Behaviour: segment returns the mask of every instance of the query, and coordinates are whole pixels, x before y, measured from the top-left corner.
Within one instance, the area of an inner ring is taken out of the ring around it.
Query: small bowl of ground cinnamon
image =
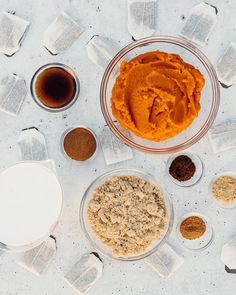
[[[196,155],[191,153],[183,152],[185,153],[177,154],[173,155],[168,159],[166,167],[166,173],[172,181],[176,184],[180,186],[191,186],[197,183],[200,179],[202,175],[203,171],[203,165],[201,159]]]
[[[64,132],[61,138],[61,148],[64,155],[71,160],[73,160],[77,162],[78,163],[83,163],[94,158],[95,157],[98,146],[98,141],[94,132],[90,129],[84,126],[80,125],[68,129]]]
[[[178,222],[177,230],[177,234],[180,241],[183,246],[189,249],[194,250],[202,250],[208,247],[211,243],[213,239],[213,231],[209,221],[208,218],[198,213],[189,213],[181,218],[179,224]]]

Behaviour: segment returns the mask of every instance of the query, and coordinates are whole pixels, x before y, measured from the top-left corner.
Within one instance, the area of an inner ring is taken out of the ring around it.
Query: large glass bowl
[[[83,232],[93,248],[104,255],[116,259],[126,261],[132,261],[141,259],[146,257],[156,252],[161,245],[166,242],[172,229],[174,217],[173,216],[173,209],[172,204],[167,194],[163,189],[159,182],[151,175],[145,172],[140,171],[135,169],[116,169],[102,175],[93,181],[88,188],[85,193],[82,199],[80,206],[80,213],[79,211],[80,218],[80,222]],[[130,256],[114,256],[111,250],[104,245],[99,239],[96,235],[91,227],[87,217],[87,210],[89,201],[93,198],[93,191],[102,184],[109,178],[113,176],[136,176],[140,178],[144,179],[152,183],[157,186],[162,192],[164,196],[164,200],[166,208],[167,217],[167,221],[162,237],[154,242],[146,251],[138,255]]]
[[[156,36],[145,38],[130,44],[120,51],[112,60],[105,71],[101,84],[100,93],[100,101],[103,114],[108,125],[116,136],[125,143],[132,147],[145,152],[154,153],[173,153],[187,148],[200,140],[207,132],[211,126],[217,114],[220,100],[220,94],[219,85],[216,73],[211,63],[205,55],[196,47],[192,44],[181,38],[166,36]],[[138,55],[155,50],[178,54],[182,57],[184,61],[191,64],[195,67],[198,68],[205,78],[205,85],[203,89],[200,102],[201,102],[201,110],[198,116],[188,128],[177,135],[169,139],[162,142],[157,142],[149,140],[143,139],[130,132],[127,132],[116,120],[112,113],[111,104],[111,92],[116,78],[119,74],[119,66],[122,60],[128,61]]]

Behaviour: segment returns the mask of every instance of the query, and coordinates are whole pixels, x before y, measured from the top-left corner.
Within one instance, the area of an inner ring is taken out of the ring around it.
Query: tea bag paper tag
[[[98,36],[96,35],[91,38],[91,40],[87,43],[86,48],[87,54],[89,59],[95,64],[105,70],[107,66],[113,57],[117,54],[118,50],[110,40],[104,37]]]
[[[8,56],[11,56],[19,50],[24,35],[30,23],[10,13],[8,13],[4,11],[0,11],[0,52]]]
[[[41,161],[47,160],[48,158],[46,143],[44,135],[38,131],[36,127],[31,127],[22,131],[18,140],[18,144],[20,148],[22,160]]]
[[[27,89],[26,84],[23,78],[20,77],[15,74],[10,74],[2,79],[0,82],[0,110],[1,110],[11,115],[16,115],[18,114],[23,103],[26,95],[27,93]]]
[[[228,267],[228,269],[232,270],[236,270],[236,238],[235,236],[232,240],[227,243],[222,247],[221,258],[222,262]]]
[[[102,275],[103,271],[103,264],[101,260],[95,255],[91,253],[92,254],[85,255],[80,258],[80,259],[65,276],[64,278],[73,289],[79,293],[77,294],[83,294],[91,288],[98,280]]]
[[[155,271],[157,271],[160,276],[165,279],[169,278],[169,277],[181,267],[184,262],[184,259],[177,254],[168,244],[165,244],[159,248],[156,253],[153,254],[144,259],[148,264],[152,266]]]
[[[155,33],[156,29],[157,9],[158,1],[156,0],[128,0],[128,30],[132,37],[136,40],[153,35]]]
[[[214,126],[209,130],[208,134],[211,145],[214,152],[216,153],[236,148],[236,119],[229,119]]]
[[[218,62],[216,67],[218,76],[220,82],[226,86],[230,86],[236,83],[236,44],[235,42],[231,42],[225,53],[223,55]]]
[[[47,48],[49,52],[55,55],[63,52],[73,45],[72,44],[79,38],[79,36],[82,34],[83,30],[75,21],[64,12],[61,12],[61,13],[51,24],[46,30],[44,33],[43,45]]]
[[[46,241],[42,243],[38,246],[30,250],[25,252],[22,257],[18,264],[25,268],[29,271],[37,275],[41,275],[45,273],[52,261],[55,256],[57,249],[56,243],[56,239],[54,237],[50,236]]]
[[[183,28],[180,35],[189,40],[197,44],[197,45],[204,46],[209,38],[210,34],[214,27],[217,21],[217,13],[216,8],[204,2],[201,2],[201,3],[193,7],[190,11],[189,15]]]
[[[128,160],[133,158],[133,154],[132,149],[123,143],[117,138],[116,138],[110,130],[108,126],[105,126],[102,132],[101,139],[101,145],[105,160],[107,165],[109,165]]]

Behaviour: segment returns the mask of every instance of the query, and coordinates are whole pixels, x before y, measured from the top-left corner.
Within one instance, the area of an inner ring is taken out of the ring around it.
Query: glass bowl
[[[218,111],[220,99],[220,95],[219,84],[217,76],[213,66],[206,56],[196,47],[191,43],[181,38],[166,36],[155,36],[139,40],[128,45],[115,56],[106,68],[101,84],[100,91],[100,98],[101,108],[105,119],[109,127],[118,138],[130,146],[144,152],[155,153],[173,153],[187,148],[200,140],[207,132],[213,123]],[[115,124],[116,120],[112,113],[111,104],[111,92],[116,78],[119,74],[119,66],[123,59],[124,60],[128,61],[138,55],[155,50],[178,54],[182,57],[184,61],[191,64],[200,70],[205,78],[205,85],[202,91],[201,100],[201,110],[198,116],[188,128],[177,135],[169,139],[162,142],[157,142],[149,140],[143,139],[130,132],[128,132],[119,124]]]
[[[31,95],[38,106],[47,111],[55,113],[64,111],[70,108],[77,100],[79,96],[80,90],[80,83],[78,78],[74,71],[69,67],[66,65],[59,63],[50,63],[42,66],[35,72],[32,78],[30,86]],[[64,70],[70,74],[73,77],[75,85],[75,93],[73,97],[66,105],[59,107],[50,107],[44,104],[38,97],[36,93],[36,82],[40,74],[46,70],[51,68],[59,68]]]
[[[79,212],[80,216],[80,222],[83,232],[93,248],[97,251],[110,258],[126,261],[133,261],[141,259],[146,257],[154,253],[158,250],[159,246],[163,245],[167,240],[172,229],[173,225],[174,217],[172,204],[167,194],[157,180],[151,175],[145,172],[140,171],[135,169],[116,169],[111,171],[100,176],[92,182],[86,191],[82,199]],[[109,178],[115,176],[136,176],[140,178],[144,179],[156,185],[160,189],[164,196],[164,200],[166,208],[167,218],[167,222],[162,237],[154,242],[146,251],[140,254],[132,256],[117,256],[113,255],[112,251],[101,242],[96,235],[91,227],[89,222],[87,218],[87,207],[89,202],[92,198],[94,189],[95,189],[102,184]]]

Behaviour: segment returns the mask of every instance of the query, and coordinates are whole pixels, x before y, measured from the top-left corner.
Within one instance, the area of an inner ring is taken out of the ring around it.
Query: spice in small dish
[[[212,187],[212,194],[215,199],[224,203],[230,203],[236,200],[236,178],[232,176],[226,175],[222,175],[224,176],[220,176],[213,182]]]
[[[168,161],[167,164],[167,174],[174,183],[181,186],[189,186],[193,185],[201,178],[203,170],[203,166],[201,161],[199,157],[197,155],[189,153],[182,153],[180,154],[171,156]]]
[[[78,126],[66,132],[66,133],[63,137],[63,150],[68,157],[73,160],[83,162],[92,158],[92,157],[95,153],[97,149],[97,141],[95,136],[93,132],[87,128],[82,126]]]
[[[205,233],[206,229],[206,225],[204,221],[201,217],[197,216],[189,216],[181,222],[180,227],[180,232],[184,239],[192,240],[200,238]]]
[[[184,181],[188,180],[193,177],[194,174],[196,170],[196,167],[192,160],[186,155],[181,155],[177,157],[176,157],[171,164],[169,170],[170,175],[179,181]]]
[[[193,213],[185,214],[187,215],[183,216],[178,224],[177,229],[177,235],[181,243],[181,245],[191,250],[196,251],[202,250],[207,248],[212,242],[214,237],[214,233],[211,225],[207,217],[206,217],[201,214],[194,212]]]

